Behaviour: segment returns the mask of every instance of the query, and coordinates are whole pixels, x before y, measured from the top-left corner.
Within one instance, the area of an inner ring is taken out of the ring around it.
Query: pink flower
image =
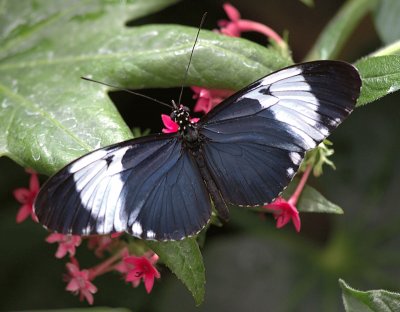
[[[148,253],[141,257],[129,256],[128,250],[126,248],[123,252],[123,261],[116,265],[115,269],[125,275],[125,279],[127,282],[131,282],[133,287],[137,287],[143,279],[147,293],[150,293],[154,284],[154,278],[160,278],[160,274],[157,270],[154,265],[158,260],[158,255],[152,252]]]
[[[51,243],[55,243],[56,241],[59,245],[56,254],[55,253],[56,258],[63,258],[68,252],[71,258],[74,256],[76,251],[76,247],[80,245],[81,241],[81,237],[76,235],[67,235],[56,233],[52,233],[46,238],[46,242]]]
[[[173,121],[170,116],[163,114],[161,116],[165,128],[162,129],[163,134],[164,133],[173,133],[178,131],[179,129],[179,128],[178,124]],[[199,118],[191,118],[190,121],[195,123],[199,121]]]
[[[67,263],[66,266],[68,271],[68,275],[66,279],[68,283],[65,290],[72,292],[76,295],[79,293],[81,302],[84,298],[92,306],[94,299],[93,294],[97,292],[97,287],[89,281],[91,280],[89,270],[80,270],[77,262],[74,258],[71,263]]]
[[[242,32],[246,32],[253,31],[258,32],[273,40],[280,45],[285,45],[283,39],[274,31],[269,27],[260,23],[248,20],[242,19],[238,10],[229,3],[225,3],[223,6],[226,13],[230,20],[220,20],[217,24],[221,27],[220,32],[228,36],[240,37]]]
[[[301,224],[298,210],[295,206],[290,200],[287,201],[279,196],[274,202],[265,206],[265,208],[273,211],[274,217],[277,222],[276,225],[277,228],[281,228],[291,221],[292,221],[295,228],[297,232],[300,232]]]
[[[225,99],[233,93],[232,91],[219,89],[206,89],[201,87],[193,86],[191,88],[194,93],[193,98],[198,100],[197,101],[194,108],[194,112],[202,112],[207,113]]]
[[[312,165],[310,163],[306,168],[295,190],[288,201],[280,197],[278,197],[273,203],[263,206],[267,209],[272,210],[276,221],[277,221],[276,227],[281,228],[288,223],[292,221],[297,232],[300,232],[301,224],[300,220],[299,213],[295,205],[296,205],[301,194],[305,186],[309,176],[312,169]]]
[[[135,284],[140,282],[141,278],[144,282],[147,293],[151,292],[154,282],[154,278],[160,278],[160,274],[150,261],[145,257],[138,257],[132,256],[124,259],[125,262],[134,266],[132,270],[128,273],[126,277],[126,281],[131,282]]]
[[[25,188],[19,188],[14,190],[13,193],[14,196],[17,201],[22,204],[17,214],[16,218],[16,222],[19,223],[23,222],[30,215],[33,221],[38,222],[37,216],[35,214],[33,210],[33,204],[36,196],[39,191],[39,181],[37,175],[34,171],[28,169],[25,171],[31,174],[29,185],[29,189]]]
[[[164,133],[172,133],[177,132],[179,128],[178,124],[173,121],[170,116],[163,114],[161,116],[163,123],[165,127],[165,128],[162,129],[163,134]]]

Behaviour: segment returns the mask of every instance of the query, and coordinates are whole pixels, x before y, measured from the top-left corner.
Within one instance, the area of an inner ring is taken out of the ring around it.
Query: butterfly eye
[[[184,111],[189,113],[190,111],[191,110],[187,107],[186,106],[182,106],[182,108]]]
[[[177,118],[176,114],[177,115],[175,111],[174,111],[170,114],[170,118],[174,121],[176,121],[176,116]]]

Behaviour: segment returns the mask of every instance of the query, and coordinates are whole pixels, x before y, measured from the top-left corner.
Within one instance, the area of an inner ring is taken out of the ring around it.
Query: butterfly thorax
[[[199,143],[199,136],[197,126],[195,122],[190,118],[190,111],[188,107],[181,105],[173,111],[170,116],[173,121],[178,125],[178,132],[181,136],[183,140],[189,148],[196,148]]]

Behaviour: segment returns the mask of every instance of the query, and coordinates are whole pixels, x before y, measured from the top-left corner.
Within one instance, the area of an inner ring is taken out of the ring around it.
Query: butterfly
[[[150,135],[126,141],[95,150],[70,163],[54,175],[42,186],[34,204],[34,210],[40,222],[48,229],[59,233],[80,235],[103,234],[125,231],[136,237],[151,240],[179,240],[199,233],[210,221],[213,204],[221,220],[229,219],[228,205],[257,206],[272,202],[294,177],[307,151],[315,147],[324,139],[352,112],[361,89],[361,80],[357,69],[348,63],[337,61],[314,61],[288,67],[261,78],[223,101],[197,122],[191,121],[189,108],[177,104],[171,114],[171,118],[179,127],[176,133]]]

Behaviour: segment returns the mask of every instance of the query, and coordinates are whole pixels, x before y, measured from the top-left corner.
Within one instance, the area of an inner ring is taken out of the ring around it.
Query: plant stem
[[[388,55],[399,54],[400,52],[400,40],[398,40],[376,51],[369,55],[371,57],[383,56]]]
[[[296,205],[298,200],[307,181],[309,176],[312,169],[312,165],[310,164],[309,164],[303,174],[296,188],[296,189],[288,201],[288,202],[294,206]]]
[[[123,248],[116,253],[112,256],[103,262],[91,269],[90,270],[90,280],[92,280],[96,277],[98,276],[106,273],[113,270],[115,262],[121,259]]]

